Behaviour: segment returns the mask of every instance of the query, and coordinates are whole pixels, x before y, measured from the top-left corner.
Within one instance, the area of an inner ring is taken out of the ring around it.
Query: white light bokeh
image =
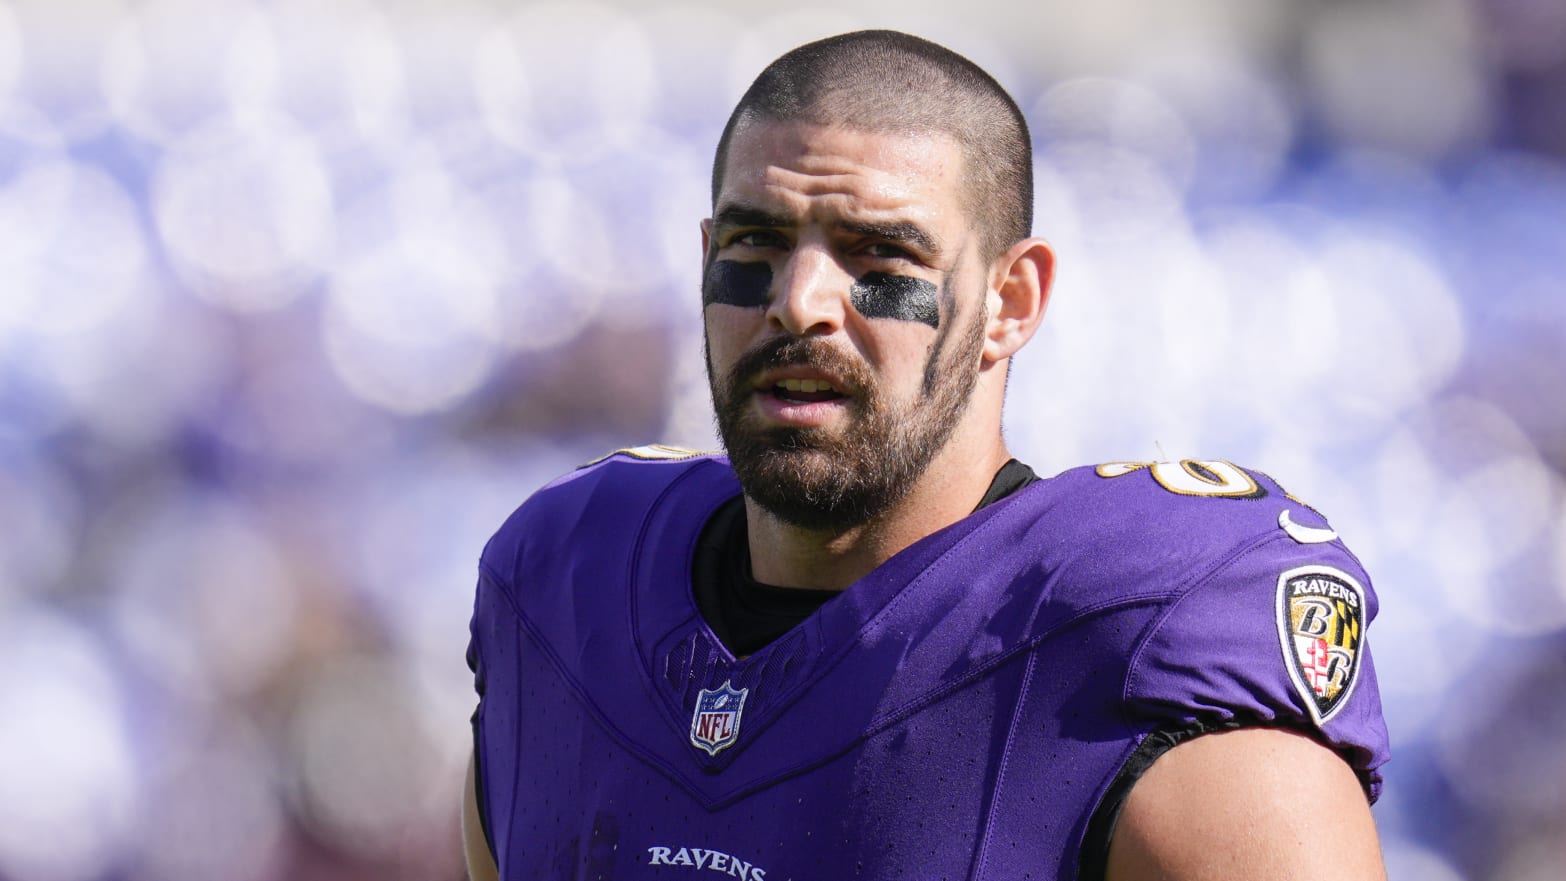
[[[222,83],[229,111],[237,115],[268,113],[275,103],[282,75],[279,44],[269,16],[263,8],[257,7],[235,9],[230,27],[231,37],[225,53]]]
[[[16,17],[10,5],[0,5],[0,107],[4,107],[11,96],[12,89],[25,63],[24,51],[25,43],[20,34]]]
[[[331,184],[322,160],[309,134],[281,117],[219,117],[197,127],[169,146],[154,182],[154,212],[161,235],[184,283],[210,301],[242,311],[269,309],[291,302],[317,275],[333,246],[335,216]]]
[[[372,456],[396,440],[387,423],[396,417],[361,400],[333,378],[332,370],[316,336],[313,316],[281,331],[264,357],[256,359],[236,392],[239,399],[234,407],[206,423],[225,443],[261,461],[313,467],[344,467]]]
[[[1562,505],[1553,530],[1553,535],[1547,538],[1548,546],[1554,548],[1555,558],[1555,576],[1553,582],[1554,588],[1562,602],[1566,602],[1566,505]]]
[[[1466,691],[1485,661],[1484,651],[1492,647],[1490,632],[1454,614],[1438,597],[1440,573],[1425,561],[1410,557],[1386,557],[1363,561],[1374,575],[1383,604],[1368,641],[1374,659],[1393,751],[1430,741],[1437,735],[1454,706],[1461,706]]]
[[[377,13],[367,9],[354,19],[352,34],[345,35],[346,45],[330,45],[324,49],[343,65],[343,87],[348,108],[346,119],[368,136],[393,134],[402,121],[401,112],[405,110],[407,76],[403,66],[403,58],[391,26]],[[299,93],[310,95],[319,89],[319,80],[306,76],[300,76],[291,81],[298,86],[290,93],[289,108],[297,108],[303,99],[291,97]],[[318,13],[319,5],[308,0],[301,0],[300,5],[308,11],[303,27],[307,30],[313,27],[311,20]],[[305,118],[313,117],[314,104],[302,111]],[[353,5],[347,4],[336,8],[349,10]]]
[[[145,280],[146,248],[135,203],[122,185],[100,168],[60,158],[30,166],[0,189],[0,312],[0,340],[4,339],[8,324],[34,333],[63,334],[92,329],[115,317]]]
[[[1182,53],[1190,47],[1221,43],[1237,52],[1261,54],[1276,50],[1276,44],[1286,38],[1292,6],[1285,0],[1188,0],[1179,4],[1150,4],[1134,0],[1107,0],[1089,5],[1063,0],[1044,0],[1026,5],[1000,0],[961,6],[970,17],[988,13],[1016,38],[1010,42],[1014,54],[1039,56],[1029,61],[1045,79],[1059,79],[1085,71],[1099,73],[1133,68],[1165,53]]]
[[[1370,485],[1378,530],[1378,545],[1381,553],[1422,552],[1428,536],[1430,512],[1434,510],[1439,496],[1450,483],[1450,475],[1438,470],[1418,437],[1405,426],[1389,434],[1375,455]]]
[[[1178,112],[1153,90],[1134,82],[1107,78],[1079,78],[1055,85],[1029,111],[1036,151],[1049,158],[1059,150],[1074,148],[1077,155],[1118,151],[1138,156],[1156,165],[1162,178],[1174,189],[1183,191],[1195,169],[1197,145],[1189,128]]]
[[[649,222],[657,225],[658,256],[664,275],[664,290],[673,297],[665,314],[667,327],[699,327],[701,322],[701,275],[704,258],[700,244],[700,220],[711,216],[710,179],[710,157],[688,147],[683,153],[672,150],[660,157],[660,177],[649,193],[651,221],[639,221],[635,216],[619,215],[614,218],[616,225],[630,235],[642,235],[647,232],[639,224]]]
[[[366,656],[339,659],[317,671],[292,710],[287,743],[293,761],[288,791],[298,813],[318,832],[359,855],[382,859],[423,853],[425,859],[448,834],[441,822],[460,784],[455,768],[447,767],[424,734],[418,710],[410,701],[409,675],[394,661]]]
[[[1217,200],[1239,199],[1264,194],[1283,170],[1294,136],[1294,120],[1278,88],[1255,70],[1234,49],[1220,44],[1191,47],[1180,53],[1163,54],[1149,60],[1135,77],[1157,93],[1196,144],[1186,190],[1194,195]],[[1168,128],[1171,124],[1155,122],[1162,114],[1155,111],[1154,118],[1139,124],[1144,137],[1156,136],[1153,125]],[[1180,159],[1180,136],[1172,128],[1164,137],[1173,151],[1172,160]],[[1115,116],[1124,117],[1124,108]]]
[[[1369,229],[1343,228],[1327,243],[1319,256],[1323,295],[1332,297],[1339,319],[1319,344],[1331,347],[1330,383],[1326,399],[1335,416],[1335,440],[1341,442],[1382,430],[1401,413],[1435,393],[1455,373],[1465,348],[1465,327],[1454,294],[1439,271],[1415,247]]]
[[[1383,855],[1388,881],[1470,881],[1438,853],[1410,842],[1392,841],[1385,847]]]
[[[1510,577],[1507,591],[1495,592],[1493,582],[1498,578],[1507,578],[1507,566],[1533,547],[1548,531],[1558,511],[1559,479],[1536,457],[1508,457],[1476,467],[1458,480],[1434,512],[1430,541],[1445,598],[1464,620],[1514,635],[1546,634],[1566,626],[1566,597],[1546,580],[1531,583]]]
[[[1320,407],[1320,388],[1336,361],[1341,347],[1339,329],[1346,319],[1332,291],[1332,280],[1295,237],[1264,215],[1238,218],[1206,235],[1207,247],[1219,266],[1238,315],[1234,350],[1230,351],[1232,379],[1250,408],[1275,432],[1293,434],[1306,443],[1318,443],[1320,432],[1295,433],[1303,407]]]
[[[1167,233],[1173,228],[1181,228],[1187,223],[1178,188],[1165,174],[1158,161],[1141,153],[1116,147],[1101,147],[1089,144],[1069,143],[1054,146],[1043,158],[1042,163],[1050,179],[1066,184],[1080,220],[1077,229],[1086,243],[1118,245],[1141,242]]]
[[[1485,668],[1481,687],[1469,687],[1463,695],[1462,712],[1448,714],[1445,724],[1437,729],[1441,740],[1435,757],[1449,773],[1448,779],[1478,808],[1504,818],[1555,814],[1566,806],[1566,753],[1558,747],[1566,735],[1566,696],[1557,686],[1566,679],[1566,660],[1524,650]],[[1506,719],[1508,724],[1496,725],[1498,719]]]
[[[296,635],[299,581],[288,572],[277,544],[253,515],[221,498],[184,495],[171,485],[158,487],[123,504],[115,526],[113,618],[121,638],[144,670],[173,692],[206,702],[246,693],[261,686],[287,658]]]
[[[125,701],[114,674],[115,660],[107,656],[98,637],[64,618],[37,607],[11,604],[0,618],[0,748],[0,875],[37,881],[90,881],[108,874],[132,834],[140,795],[136,762],[128,741]]]
[[[651,57],[660,89],[646,123],[664,126],[668,131],[683,135],[697,144],[715,144],[739,91],[734,93],[728,77],[730,54],[742,26],[732,10],[694,2],[650,5],[639,16],[647,40],[658,49]]]
[[[1485,569],[1512,561],[1537,540],[1552,523],[1558,489],[1558,479],[1537,456],[1508,456],[1475,466],[1450,483],[1449,495],[1438,507],[1434,516],[1436,534],[1432,543],[1438,560],[1445,565],[1462,566],[1466,560]],[[1484,564],[1473,560],[1471,542],[1483,547]]]
[[[43,0],[18,0],[0,7],[0,35],[0,104],[4,103],[7,82],[12,83],[19,101],[47,108],[54,123],[73,138],[87,139],[101,134],[112,122],[110,110],[98,86],[98,63],[111,36],[126,17],[125,4],[117,0],[76,0],[66,3]]]
[[[54,162],[69,161],[68,153],[70,141],[66,133],[46,111],[28,104],[7,104],[0,95],[0,182],[8,183],[28,170]]]
[[[399,127],[412,134],[483,117],[472,79],[473,60],[483,40],[502,26],[509,7],[488,3],[447,3],[412,3],[387,16],[395,52],[377,40],[369,43],[365,54],[355,61],[354,95],[364,108],[378,106],[389,113],[381,119],[388,134]],[[391,77],[376,81],[370,74]]]
[[[263,95],[274,112],[285,114],[314,131],[348,128],[364,133],[389,133],[404,86],[401,54],[383,10],[369,0],[339,0],[328,5],[308,0],[272,0],[265,9],[272,58],[270,87]]]
[[[721,450],[715,424],[705,360],[702,350],[702,324],[699,317],[672,333],[673,362],[670,382],[672,386],[663,431],[670,443],[691,449],[708,450]]]
[[[99,82],[120,126],[151,142],[164,141],[205,120],[264,99],[275,74],[272,39],[262,12],[245,0],[154,0],[137,6],[116,28],[102,60]]]
[[[333,366],[346,385],[365,400],[392,411],[410,414],[432,412],[451,407],[475,390],[493,367],[498,353],[492,336],[497,312],[495,282],[467,243],[444,236],[411,234],[350,261],[332,280],[324,331],[326,350]]]
[[[525,190],[525,214],[515,231],[529,239],[555,284],[547,286],[522,285],[506,309],[527,312],[532,319],[526,333],[514,337],[519,348],[536,349],[550,346],[548,337],[539,337],[538,318],[559,326],[550,333],[570,338],[590,320],[612,328],[633,328],[669,322],[669,310],[699,321],[699,282],[702,259],[699,221],[710,213],[706,196],[706,164],[697,153],[674,142],[654,128],[642,131],[640,146],[572,169],[570,173],[537,181]]]
[[[398,482],[371,481],[358,488],[357,506],[368,513],[351,524],[354,532],[344,549],[362,600],[411,664],[408,671],[418,686],[405,698],[420,708],[416,717],[424,722],[424,736],[443,753],[465,760],[471,745],[471,734],[465,727],[449,725],[449,719],[465,717],[473,708],[472,675],[460,657],[449,652],[452,635],[467,633],[478,570],[476,552],[464,537],[494,533],[519,502],[513,485],[547,481],[579,464],[570,451],[537,447],[517,452],[498,462],[463,452],[419,459]],[[500,467],[516,474],[513,480],[496,481],[493,476]]]
[[[449,633],[466,631],[471,612],[472,591],[478,572],[475,551],[461,543],[461,536],[493,533],[517,505],[516,495],[492,481],[494,463],[459,454],[419,460],[419,468],[397,484],[374,482],[361,488],[366,517],[356,523],[350,551],[357,583],[395,638],[426,662],[468,675],[465,666],[442,653]],[[547,481],[554,478],[519,454],[520,461],[507,464]],[[577,465],[567,457],[549,456],[554,467],[568,469]]]
[[[276,782],[267,743],[258,731],[233,723],[223,734],[209,743],[181,744],[147,784],[147,819],[134,849],[132,877],[141,881],[204,881],[219,877],[233,881],[267,881],[280,877],[285,860],[285,819],[276,795]]]
[[[1063,176],[1059,170],[1035,156],[1033,167],[1034,183],[1033,234],[1043,238],[1050,244],[1056,255],[1055,275],[1050,304],[1055,302],[1053,292],[1063,285],[1069,287],[1072,274],[1081,268],[1080,261],[1073,262],[1069,258],[1086,250],[1082,221],[1071,182]]]
[[[629,146],[659,87],[652,46],[635,18],[594,3],[536,3],[521,7],[505,25],[492,31],[477,48],[473,63],[474,88],[488,125],[507,142],[536,158],[567,165],[601,158],[605,150]]]
[[[212,399],[225,377],[226,340],[223,327],[160,294],[150,278],[131,294],[135,308],[121,310],[112,322],[103,322],[81,332],[50,338],[47,347],[36,350],[37,369],[44,374],[54,394],[68,407],[75,421],[128,450],[163,443]]]
[[[501,299],[501,332],[508,347],[518,351],[545,351],[572,340],[599,317],[611,292],[624,291],[637,268],[617,266],[614,259],[616,234],[605,212],[606,206],[572,177],[543,174],[507,182],[507,201],[519,209],[511,234],[530,239],[539,264],[515,279]],[[649,233],[648,245],[660,240]]]
[[[728,46],[720,45],[713,49],[720,57],[726,47],[728,52],[723,64],[714,64],[709,69],[724,79],[729,104],[721,112],[725,118],[765,65],[786,52],[801,45],[833,35],[870,27],[866,9],[838,2],[830,6],[818,6],[806,8],[782,7],[781,11],[763,10],[765,17],[746,16],[742,19],[741,28]]]

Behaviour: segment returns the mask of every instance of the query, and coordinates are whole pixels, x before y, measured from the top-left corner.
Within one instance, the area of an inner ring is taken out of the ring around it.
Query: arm
[[[1201,736],[1180,744],[1156,760],[1131,791],[1111,839],[1106,881],[1220,881],[1228,879],[1251,881],[1334,878],[1346,881],[1382,881],[1386,878],[1374,824],[1364,792],[1350,766],[1328,748],[1309,737],[1281,729],[1249,728]]]
[[[477,803],[475,779],[475,761],[470,757],[466,780],[462,826],[468,876],[471,881],[498,881],[498,871],[483,832]]]

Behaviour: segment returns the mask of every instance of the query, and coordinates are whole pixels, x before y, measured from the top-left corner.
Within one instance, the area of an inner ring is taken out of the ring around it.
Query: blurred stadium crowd
[[[656,441],[713,446],[699,338],[698,253],[711,150],[729,107],[763,63],[791,46],[843,29],[891,25],[945,42],[994,71],[1026,109],[1037,139],[1037,230],[1056,244],[1061,270],[1045,331],[1020,361],[1008,413],[1012,449],[1042,473],[1093,461],[1199,456],[1259,465],[1326,512],[1376,577],[1383,613],[1371,636],[1396,752],[1378,815],[1393,881],[1545,881],[1566,866],[1566,201],[1566,5],[1558,0],[1196,0],[1169,4],[970,1],[945,14],[858,0],[757,13],[718,3],[609,5],[343,0],[0,0],[0,880],[19,881],[462,878],[455,821],[473,697],[463,658],[477,552],[508,511],[546,479],[615,447]]]

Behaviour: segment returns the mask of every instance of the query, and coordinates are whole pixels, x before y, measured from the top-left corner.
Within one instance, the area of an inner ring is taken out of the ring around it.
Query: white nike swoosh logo
[[[1338,538],[1338,533],[1328,528],[1315,528],[1294,523],[1291,519],[1289,509],[1284,509],[1280,514],[1278,520],[1279,526],[1293,539],[1298,543],[1309,544],[1330,542]]]

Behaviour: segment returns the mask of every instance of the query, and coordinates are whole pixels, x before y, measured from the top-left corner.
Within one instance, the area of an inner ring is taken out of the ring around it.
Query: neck
[[[998,434],[982,454],[975,455],[962,444],[948,444],[901,502],[875,520],[841,531],[806,530],[783,522],[747,498],[747,525],[753,578],[775,586],[843,590],[911,544],[966,517],[979,504],[996,473],[1011,456]]]

